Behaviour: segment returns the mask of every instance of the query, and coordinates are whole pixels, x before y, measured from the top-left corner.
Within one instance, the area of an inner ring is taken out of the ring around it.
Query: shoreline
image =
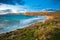
[[[47,16],[49,15],[45,15],[47,18],[48,19],[42,22],[37,22],[26,27],[21,29],[18,29],[14,31],[9,32],[5,34],[1,34],[0,36],[0,40],[6,40],[4,39],[9,40],[29,40],[27,39],[32,40],[38,39],[36,40],[40,39],[38,40],[49,40],[47,39],[52,40],[52,39],[55,40],[55,39],[58,40],[60,39],[60,13],[54,14],[56,13],[52,14],[51,12],[52,15]],[[37,16],[37,15],[36,14],[36,16]],[[38,37],[37,38],[37,36],[38,36]]]
[[[44,16],[47,18],[45,20],[41,20],[30,24],[19,28],[20,29],[26,28],[32,25],[36,25],[35,24],[40,22],[45,23],[45,21],[50,19],[51,21],[53,18],[53,16]],[[11,31],[5,32],[0,33],[0,35],[3,34],[5,34],[13,31],[18,30],[18,28]]]
[[[52,16],[44,16],[49,20],[50,19],[54,19],[54,17]]]
[[[26,28],[33,24],[35,24],[39,22],[43,22],[43,21],[47,20],[46,16],[45,19],[41,20],[39,19],[35,22],[32,23],[25,26],[19,27],[16,29],[16,26],[14,30],[9,31],[5,32],[1,32],[0,35],[3,34],[5,34],[16,30]],[[13,27],[14,29],[14,26]]]

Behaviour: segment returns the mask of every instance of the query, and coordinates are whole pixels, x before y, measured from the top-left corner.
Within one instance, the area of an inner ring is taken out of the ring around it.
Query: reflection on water
[[[0,16],[0,34],[3,33],[4,33],[15,30],[21,28],[23,28],[30,24],[40,21],[42,21],[46,19],[47,18],[43,16],[37,17],[39,16],[30,16],[18,15],[4,15]]]

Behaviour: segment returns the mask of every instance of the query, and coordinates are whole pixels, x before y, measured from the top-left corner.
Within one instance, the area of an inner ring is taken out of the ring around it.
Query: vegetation
[[[60,40],[60,15],[59,17],[60,14],[58,12],[57,15],[54,15],[54,19],[52,20],[48,19],[50,20],[46,20],[43,24],[43,22],[38,22],[40,23],[33,24],[28,27],[21,29],[16,30],[5,34],[1,34],[0,36],[0,40]],[[53,15],[53,14],[52,13],[52,15]]]

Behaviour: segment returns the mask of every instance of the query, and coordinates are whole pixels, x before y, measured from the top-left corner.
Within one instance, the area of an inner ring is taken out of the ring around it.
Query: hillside
[[[5,34],[1,34],[0,36],[0,40],[60,40],[60,12],[29,12],[25,13],[25,15],[30,16],[36,15],[37,16],[49,16],[47,17],[51,16],[55,17],[53,19],[49,19],[43,22],[36,23],[31,25],[28,27],[21,29],[16,30]]]
[[[24,15],[30,16],[28,15],[32,16],[34,15],[37,16],[46,16],[44,15],[50,16],[54,16],[60,14],[60,11],[56,11],[58,12],[26,12]]]

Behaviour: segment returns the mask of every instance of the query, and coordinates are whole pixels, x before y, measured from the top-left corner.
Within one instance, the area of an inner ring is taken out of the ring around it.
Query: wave
[[[0,30],[0,34],[12,31],[15,31],[13,30],[24,28],[32,24],[37,22],[41,22],[47,19],[45,18],[47,17],[41,16],[43,17],[38,17],[32,18],[21,20],[17,21],[20,23],[10,26],[6,27],[5,28]],[[8,22],[10,21],[8,20],[7,20]],[[6,21],[6,20],[5,19],[5,21]]]

